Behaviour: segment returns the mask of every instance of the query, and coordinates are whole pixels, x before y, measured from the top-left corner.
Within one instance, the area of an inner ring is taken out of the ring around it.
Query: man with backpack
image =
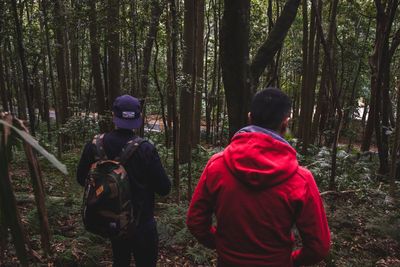
[[[140,128],[142,123],[141,114],[141,105],[139,100],[129,95],[123,95],[115,99],[112,110],[115,129],[103,135],[96,136],[93,141],[85,144],[77,170],[77,180],[85,189],[83,216],[86,229],[90,231],[111,238],[113,257],[113,266],[129,266],[132,253],[137,267],[147,267],[156,266],[158,253],[158,236],[154,214],[154,205],[155,193],[165,197],[170,191],[171,183],[163,167],[156,149],[151,143],[139,138],[133,130]]]
[[[330,233],[322,201],[317,186],[311,173],[299,165],[296,158],[296,152],[282,136],[287,128],[291,105],[289,97],[277,88],[268,88],[257,93],[253,98],[249,115],[250,125],[239,130],[225,149],[211,158],[205,168],[193,195],[187,217],[187,226],[200,243],[211,249],[216,249],[218,256],[218,266],[280,266],[284,267],[316,264],[328,254],[330,246]],[[295,225],[302,239],[302,248],[293,251],[294,237],[292,230]],[[213,212],[216,218],[216,227],[212,222]]]

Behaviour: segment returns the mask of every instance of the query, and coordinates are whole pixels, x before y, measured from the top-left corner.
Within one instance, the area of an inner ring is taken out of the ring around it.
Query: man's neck
[[[289,144],[277,131],[269,129],[264,128],[259,126],[254,125],[251,125],[247,126],[238,131],[237,133],[248,132],[260,132],[268,135],[275,139],[285,143],[288,144]]]

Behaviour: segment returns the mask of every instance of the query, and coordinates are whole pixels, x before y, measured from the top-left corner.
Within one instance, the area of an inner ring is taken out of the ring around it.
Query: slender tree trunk
[[[2,42],[0,40],[0,95],[2,106],[2,110],[5,111],[10,111],[8,104],[7,97],[7,90],[4,77],[3,58],[2,54],[1,47]]]
[[[177,64],[178,30],[177,13],[175,0],[168,0],[168,5],[167,34],[168,39],[167,42],[168,45],[167,50],[167,61],[168,83],[168,102],[171,103],[172,118],[173,124],[173,154],[174,159],[173,162],[174,186],[176,191],[177,199],[178,204],[180,200],[180,184],[179,161],[180,154],[179,153],[179,119],[177,109],[177,88],[176,84],[177,76]]]
[[[48,61],[49,70],[49,74],[51,87],[52,96],[54,103],[54,109],[55,115],[56,127],[57,131],[59,129],[60,121],[58,99],[59,99],[56,90],[55,86],[55,82],[53,68],[53,64],[52,55],[50,47],[50,35],[48,26],[47,7],[48,3],[46,0],[42,0],[38,3],[40,3],[40,8],[43,14],[43,24],[45,39],[46,49]],[[59,137],[58,142],[58,153],[60,156],[61,150],[61,141]],[[49,136],[50,138],[50,133]]]
[[[308,9],[307,0],[302,0],[302,6],[303,28],[302,53],[302,74],[301,99],[301,103],[299,122],[299,137],[303,142],[302,146],[302,150],[303,154],[307,151],[309,140],[307,134],[307,130],[309,127],[309,125],[306,125],[306,117],[308,106],[308,100],[307,90],[309,90],[307,82],[308,60]]]
[[[151,20],[144,48],[143,49],[143,67],[141,73],[141,93],[140,97],[146,98],[148,94],[149,70],[150,65],[151,61],[151,54],[155,38],[157,36],[159,20],[163,9],[158,0],[151,0]]]
[[[89,4],[89,17],[90,21],[89,28],[90,41],[91,61],[92,73],[96,95],[96,110],[98,113],[101,121],[102,121],[101,116],[105,115],[106,106],[104,89],[101,74],[100,52],[99,37],[97,31],[97,25],[96,4],[96,0],[90,0],[88,4]],[[106,123],[100,123],[100,129],[103,133],[107,128]]]
[[[72,91],[76,98],[80,100],[80,75],[79,52],[79,38],[80,34],[79,27],[80,19],[78,15],[81,11],[79,1],[75,0],[71,0],[71,11],[74,13],[71,13],[70,20],[71,21],[69,29],[70,46],[71,76],[71,85]]]
[[[168,125],[167,120],[165,109],[165,97],[160,85],[158,71],[157,67],[159,50],[159,46],[157,42],[157,38],[154,40],[155,44],[155,52],[153,64],[154,79],[158,93],[159,93],[160,101],[160,107],[162,118],[164,128],[165,140],[165,144],[168,149],[169,147],[169,132],[170,130]]]
[[[250,66],[249,65],[249,39],[250,1],[246,0],[224,0],[224,12],[221,35],[221,55],[223,75],[229,122],[229,132],[231,136],[247,122],[247,113],[251,98],[257,87],[260,78],[266,67],[271,64],[277,51],[280,49],[288,31],[296,16],[300,0],[288,0],[274,26],[265,41],[258,50]]]
[[[180,163],[187,163],[191,154],[190,148],[193,117],[193,105],[194,101],[193,82],[195,74],[193,71],[195,62],[195,33],[196,23],[195,19],[196,13],[196,7],[195,0],[185,0],[184,23],[184,37],[183,64],[182,68],[183,76],[183,84],[180,93],[180,153]]]
[[[3,111],[10,111],[7,98],[7,91],[5,79],[4,74],[3,57],[2,53],[3,39],[4,39],[2,35],[0,33],[0,97]],[[0,32],[3,32],[4,26],[4,17],[5,13],[4,12],[4,8],[5,4],[4,1],[0,1]]]
[[[394,198],[395,197],[395,193],[397,190],[396,179],[398,175],[398,165],[399,165],[397,161],[399,148],[400,134],[400,81],[398,81],[397,84],[397,100],[396,121],[394,137],[391,159],[390,180],[390,187],[389,191],[390,195]]]
[[[275,55],[280,49],[287,34],[296,16],[298,7],[300,3],[300,0],[287,0],[284,7],[277,20],[270,32],[266,40],[257,51],[257,52],[250,66],[252,87],[253,93],[257,87],[259,79],[262,74],[267,66],[272,63]]]
[[[148,33],[143,51],[143,66],[141,74],[141,83],[140,97],[146,100],[148,93],[149,73],[149,69],[151,61],[151,54],[155,38],[157,36],[159,20],[163,9],[158,0],[151,0],[151,21]],[[146,105],[142,112],[142,116],[143,122],[145,121],[146,113]],[[141,132],[143,135],[144,129],[144,124],[142,123]]]
[[[334,129],[334,133],[332,145],[332,159],[331,164],[332,166],[329,185],[332,190],[336,189],[335,180],[337,168],[336,166],[337,160],[337,148],[342,121],[343,115],[340,101],[340,97],[337,86],[336,81],[336,75],[334,70],[333,51],[333,36],[335,35],[336,25],[337,8],[339,0],[334,0],[331,5],[331,10],[328,37],[326,41],[323,31],[321,18],[319,16],[318,8],[316,5],[316,0],[313,0],[312,6],[315,10],[316,16],[316,20],[317,28],[320,33],[321,43],[324,50],[325,56],[325,60],[329,74],[328,78],[329,84],[331,88],[331,103],[333,112],[337,114],[337,118],[335,118]]]
[[[35,135],[35,118],[34,109],[32,101],[33,97],[33,93],[30,89],[29,84],[29,74],[25,54],[25,50],[23,41],[22,28],[21,23],[18,16],[17,1],[11,0],[15,25],[16,29],[16,33],[18,46],[18,54],[19,54],[22,71],[23,81],[23,86],[29,115],[29,119],[30,127],[32,135]],[[25,109],[22,113],[22,118],[26,118]]]
[[[116,97],[120,95],[120,69],[121,69],[119,52],[120,52],[119,22],[119,12],[120,0],[108,0],[107,15],[107,33],[108,69],[109,83],[108,104],[111,111],[113,101]]]
[[[229,127],[229,134],[231,138],[237,131],[246,124],[248,108],[250,103],[251,96],[249,74],[250,70],[249,65],[249,40],[250,28],[249,24],[250,20],[250,0],[224,0],[224,11],[221,28],[220,37],[220,48],[223,80],[225,89],[225,93],[227,104]]]
[[[64,30],[66,29],[62,26],[65,25],[65,20],[63,8],[62,4],[60,0],[55,0],[54,5],[55,32],[57,44],[56,45],[56,62],[59,86],[59,90],[61,99],[61,107],[59,111],[61,124],[65,124],[69,116],[69,103],[67,82],[65,66],[66,66],[65,60],[66,56],[65,51],[66,50],[64,37],[65,37]]]
[[[17,81],[17,72],[15,64],[15,62],[12,57],[12,51],[11,44],[9,39],[8,38],[5,42],[4,47],[3,60],[4,60],[6,79],[8,85],[9,99],[11,113],[16,114],[20,117],[19,115],[20,111],[20,107],[22,107],[22,109],[26,110],[25,100],[24,102],[22,98],[22,102],[18,102],[17,101],[18,105],[14,105],[14,102],[18,100],[18,92],[20,91],[18,82]],[[12,101],[14,97],[15,101]]]
[[[196,45],[196,81],[196,86],[194,104],[194,117],[192,129],[193,129],[192,143],[194,146],[200,144],[201,123],[202,99],[202,95],[204,84],[207,83],[203,80],[204,68],[204,27],[205,5],[205,0],[198,0],[196,10],[197,14],[196,39],[195,37]]]

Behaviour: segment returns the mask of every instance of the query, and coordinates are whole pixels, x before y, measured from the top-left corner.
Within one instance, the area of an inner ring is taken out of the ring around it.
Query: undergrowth
[[[329,194],[324,196],[329,224],[332,232],[332,248],[329,257],[320,266],[400,266],[400,260],[394,255],[400,255],[400,235],[398,229],[400,222],[399,207],[387,204],[388,183],[377,179],[375,173],[378,162],[377,157],[374,153],[362,154],[356,151],[347,152],[346,148],[339,147],[337,158],[337,175],[336,179],[337,191],[350,191],[344,195]],[[75,171],[84,142],[81,140],[79,145],[63,154],[62,161],[68,166],[69,176],[59,175],[51,165],[42,160],[40,162],[44,177],[44,182],[48,196],[47,205],[52,237],[52,249],[54,254],[47,260],[42,258],[43,265],[52,264],[56,266],[109,266],[111,262],[111,254],[109,241],[86,232],[83,227],[80,213],[83,189],[76,182]],[[190,174],[192,178],[191,188],[194,189],[203,169],[211,155],[221,150],[221,148],[198,146],[193,151],[192,165],[190,171],[187,164],[180,166],[181,176],[181,201],[177,203],[175,190],[166,198],[156,198],[156,215],[160,244],[160,266],[216,266],[216,255],[214,251],[209,250],[198,244],[186,228],[185,223],[189,200],[186,196]],[[307,156],[298,154],[299,162],[312,172],[321,191],[327,191],[331,168],[331,151],[327,148],[311,147]],[[19,194],[32,194],[23,153],[18,148],[14,153],[11,169],[15,191]],[[40,236],[38,232],[39,226],[36,210],[31,202],[20,205],[24,224],[29,233],[32,248],[40,252]],[[173,161],[172,149],[168,149],[162,144],[163,136],[158,133],[147,133],[146,137],[153,141],[157,148],[168,174],[172,177]],[[11,266],[15,263],[15,253],[11,246],[6,253]]]

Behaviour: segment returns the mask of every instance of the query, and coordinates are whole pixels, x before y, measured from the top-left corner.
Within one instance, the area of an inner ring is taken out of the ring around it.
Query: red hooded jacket
[[[290,145],[262,132],[243,132],[235,135],[231,143],[224,151],[217,154],[212,157],[205,168],[193,195],[187,217],[187,226],[200,243],[210,248],[217,248],[219,266],[295,266],[315,264],[322,260],[328,253],[330,246],[330,234],[323,205],[317,186],[311,173],[307,170],[299,166],[296,157],[296,152]],[[302,239],[302,248],[293,252],[294,238],[292,231],[295,224]],[[217,222],[216,226],[212,226],[212,216],[215,212]]]

